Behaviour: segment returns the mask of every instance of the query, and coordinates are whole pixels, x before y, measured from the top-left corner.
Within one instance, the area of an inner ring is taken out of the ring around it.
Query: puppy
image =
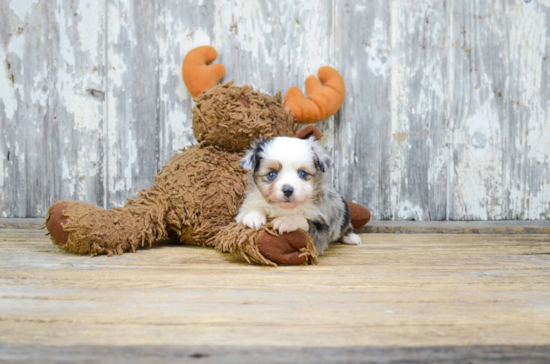
[[[273,219],[273,228],[281,233],[294,231],[300,229],[308,231],[318,252],[322,254],[331,242],[339,241],[345,244],[360,245],[361,241],[360,237],[353,233],[348,205],[335,189],[325,181],[325,174],[330,166],[330,159],[320,144],[312,137],[305,139],[279,137],[269,140],[262,138],[254,142],[241,161],[242,168],[249,171],[248,192],[235,220],[251,228],[258,228],[266,224],[267,219]]]

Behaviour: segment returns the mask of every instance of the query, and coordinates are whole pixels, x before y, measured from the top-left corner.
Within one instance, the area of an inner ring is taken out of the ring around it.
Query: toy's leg
[[[352,202],[346,201],[348,205],[350,210],[351,220],[352,226],[356,229],[368,223],[371,217],[371,214],[369,210],[361,205]]]
[[[300,230],[289,233],[279,234],[271,229],[270,225],[257,229],[251,229],[239,223],[233,223],[221,229],[213,238],[208,240],[208,244],[213,246],[218,250],[232,254],[240,257],[251,263],[276,266],[278,264],[296,265],[307,264],[314,264],[317,257],[317,252],[309,235],[305,232]]]
[[[121,254],[127,251],[133,251],[137,248],[146,244],[150,246],[153,242],[166,237],[165,220],[166,209],[165,204],[157,202],[147,196],[141,196],[135,200],[129,200],[128,204],[122,208],[115,208],[111,210],[107,210],[85,203],[73,201],[59,201],[52,205],[47,214],[45,226],[50,233],[53,244],[71,253],[96,255],[101,254]]]

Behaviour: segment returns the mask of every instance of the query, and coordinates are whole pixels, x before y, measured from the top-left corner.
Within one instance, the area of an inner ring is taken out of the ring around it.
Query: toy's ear
[[[257,169],[262,159],[262,155],[263,149],[268,141],[263,137],[252,143],[251,148],[245,151],[245,156],[240,160],[241,165],[245,170],[249,171]]]
[[[202,91],[212,88],[216,83],[222,79],[225,74],[225,67],[221,64],[210,65],[217,57],[217,52],[212,46],[202,46],[192,49],[185,57],[182,66],[182,74],[184,82],[189,92],[193,98],[199,97]]]
[[[293,114],[296,122],[304,124],[322,121],[336,113],[344,101],[345,95],[345,85],[342,76],[334,69],[327,66],[319,68],[318,75],[319,79],[312,75],[307,78],[305,83],[307,98],[303,95],[301,90],[297,87],[291,87],[287,92],[285,96],[285,109]]]
[[[306,139],[312,136],[318,141],[321,140],[322,136],[320,131],[316,126],[312,125],[309,125],[304,128],[298,130],[296,134],[296,137],[302,139]]]

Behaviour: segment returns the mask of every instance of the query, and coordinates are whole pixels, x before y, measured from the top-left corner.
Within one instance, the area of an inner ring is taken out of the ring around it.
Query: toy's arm
[[[301,230],[280,234],[273,230],[271,224],[265,225],[259,229],[250,229],[240,223],[233,223],[221,229],[214,237],[207,241],[207,244],[213,246],[218,250],[238,256],[250,263],[275,266],[278,264],[297,265],[306,264],[314,264],[318,255],[310,235]]]

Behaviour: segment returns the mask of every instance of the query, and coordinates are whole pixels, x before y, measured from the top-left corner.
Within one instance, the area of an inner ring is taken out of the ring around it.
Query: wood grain
[[[136,195],[138,191],[151,185],[153,177],[158,171],[159,139],[158,98],[159,97],[158,60],[159,47],[157,43],[157,6],[155,2],[147,1],[111,0],[107,2],[108,27],[106,47],[108,67],[107,98],[107,141],[105,162],[107,167],[105,183],[106,187],[106,206],[122,206],[128,197]]]
[[[449,92],[452,96],[449,115],[452,151],[450,161],[450,190],[449,219],[484,220],[497,220],[506,218],[505,194],[509,181],[506,177],[506,129],[508,125],[506,96],[508,91],[507,72],[508,61],[507,44],[506,8],[504,3],[480,0],[463,3],[453,2],[451,11],[452,75],[449,81]]]
[[[363,204],[371,209],[378,218],[391,219],[391,186],[387,182],[391,165],[389,136],[390,104],[391,47],[390,40],[390,8],[388,2],[374,2],[368,6],[360,2],[339,2],[336,7],[334,33],[339,69],[346,83],[346,101],[334,119],[334,129],[326,142],[333,142],[334,185],[349,200]],[[359,188],[355,181],[362,181]],[[324,132],[330,133],[331,129]]]
[[[447,158],[446,94],[447,56],[445,51],[449,46],[447,36],[447,3],[440,1],[393,1],[391,31],[392,39],[391,100],[391,124],[389,162],[389,174],[385,179],[390,189],[390,204],[389,219],[404,220],[445,220],[447,212]]]
[[[199,1],[179,0],[177,1],[160,1],[158,5],[158,21],[157,25],[158,45],[159,111],[159,153],[157,169],[160,170],[172,157],[178,150],[196,143],[192,130],[191,113],[193,102],[182,81],[181,74],[182,55],[186,54],[195,47],[207,44],[213,45],[215,41],[214,34],[214,1]]]
[[[358,247],[338,245],[331,247],[316,266],[269,268],[249,265],[210,249],[166,243],[156,247],[117,257],[86,257],[67,254],[55,248],[41,232],[25,230],[0,230],[0,342],[5,345],[69,346],[94,345],[113,347],[128,345],[188,345],[318,347],[390,346],[549,345],[550,252],[548,235],[414,235],[378,234],[362,235],[363,245]]]
[[[105,136],[104,132],[105,112],[105,36],[106,25],[104,4],[91,0],[81,0],[72,2],[57,0],[52,2],[51,11],[52,65],[49,89],[51,93],[51,99],[48,103],[53,115],[53,120],[47,120],[48,130],[41,138],[45,145],[48,163],[44,163],[44,156],[38,156],[37,160],[47,168],[47,174],[43,176],[44,184],[50,188],[50,196],[57,199],[81,200],[104,206],[104,158]],[[33,203],[45,212],[52,201],[43,200],[43,195],[29,192],[29,198],[37,199]],[[31,180],[38,179],[36,174]]]
[[[506,180],[509,181],[507,191],[507,217],[514,219],[550,219],[550,204],[550,167],[548,150],[550,145],[550,62],[548,58],[550,54],[550,6],[546,3],[534,1],[527,4],[511,1],[507,3],[508,9],[506,18],[508,31],[509,76],[508,99],[507,109],[509,121],[507,140]]]
[[[49,26],[53,15],[46,3],[29,2],[19,3],[2,1],[0,5],[1,9],[0,74],[0,183],[0,204],[2,217],[15,216],[39,216],[45,213],[45,200],[51,193],[48,179],[54,173],[44,159],[49,153],[50,142],[46,136],[54,125],[53,106],[50,102],[53,95],[51,78],[53,50]],[[62,176],[57,176],[57,180],[61,180]]]
[[[299,86],[322,65],[332,65],[343,74],[348,90],[343,107],[335,116],[319,124],[324,133],[323,142],[333,157],[332,182],[346,198],[371,208],[374,220],[542,220],[550,217],[550,60],[550,7],[545,0],[468,1],[398,0],[371,2],[356,0],[274,2],[243,0],[229,2],[218,0],[137,1],[119,0],[11,0],[0,3],[0,217],[42,217],[53,199],[78,199],[108,208],[120,205],[152,182],[154,175],[177,150],[194,143],[190,119],[192,102],[181,80],[180,62],[192,47],[210,43],[219,50],[219,60],[228,68],[224,82],[234,79],[237,84],[248,83],[267,93],[285,92],[290,86]]]
[[[383,346],[310,347],[226,346],[212,344],[199,346],[187,345],[168,346],[170,345],[110,346],[93,346],[89,345],[69,346],[50,346],[6,345],[0,344],[0,351],[4,360],[8,362],[42,363],[77,362],[110,364],[115,363],[191,363],[199,361],[206,364],[222,363],[233,364],[293,363],[315,364],[324,363],[334,364],[343,363],[364,363],[393,364],[397,362],[404,362],[414,364],[437,363],[477,363],[498,364],[504,362],[528,364],[547,364],[550,357],[550,346],[525,346],[493,345],[409,347]]]
[[[368,224],[354,231],[357,233],[389,233],[393,234],[397,233],[416,234],[550,234],[550,221],[546,220],[534,220],[530,221],[520,220],[506,220],[502,221],[393,221],[372,221]],[[43,218],[0,218],[0,229],[38,229],[45,224]]]

